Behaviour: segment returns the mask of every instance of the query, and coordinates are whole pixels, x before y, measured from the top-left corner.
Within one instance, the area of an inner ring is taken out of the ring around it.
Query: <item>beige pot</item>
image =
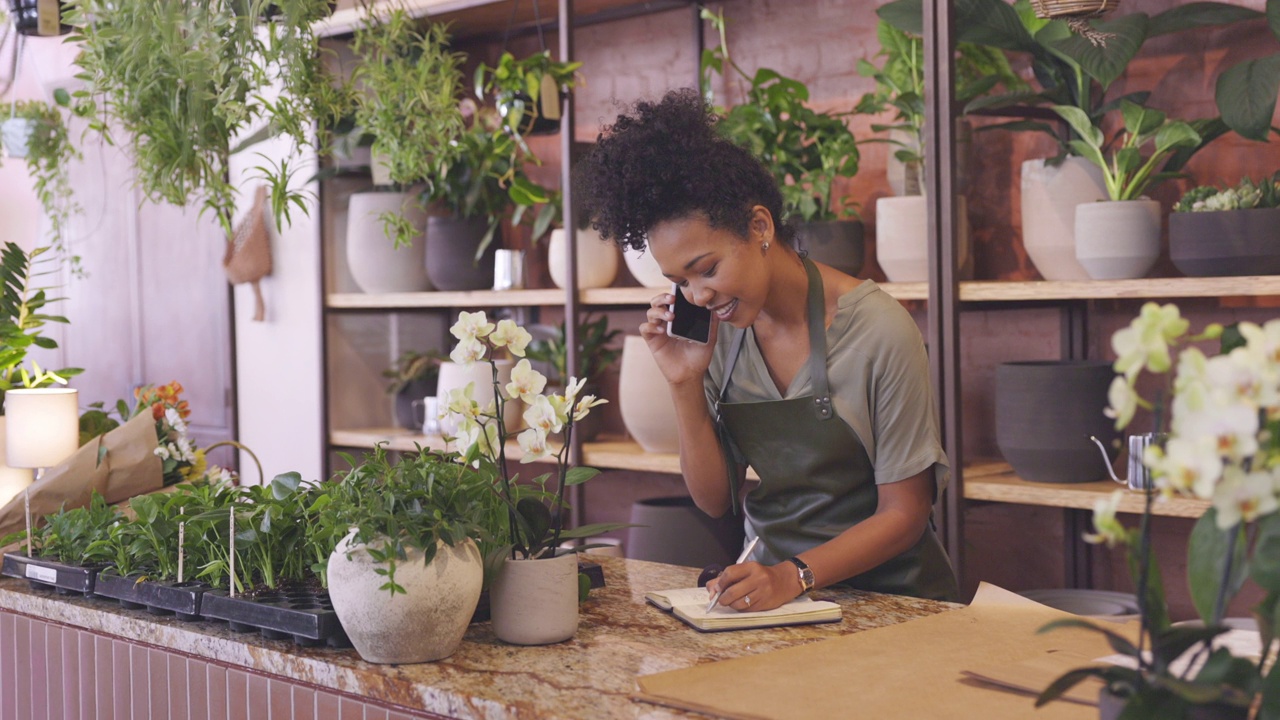
[[[1152,268],[1159,256],[1162,221],[1159,202],[1148,199],[1125,201],[1104,201],[1081,204],[1076,207],[1075,233],[1077,258],[1092,279],[1132,279],[1144,277]]]
[[[476,362],[467,367],[447,361],[440,364],[437,385],[437,395],[440,405],[440,412],[444,412],[449,392],[454,389],[464,387],[469,383],[474,383],[473,398],[483,408],[494,401],[492,378],[492,370],[489,362]],[[511,434],[519,431],[522,423],[523,404],[519,399],[505,400],[503,419],[506,432]],[[504,388],[510,381],[514,362],[508,359],[496,360],[499,382]],[[440,421],[441,432],[445,435],[453,435],[457,429],[457,420],[451,417],[445,416]]]
[[[341,541],[329,558],[327,568],[330,598],[344,630],[360,655],[366,662],[402,664],[428,662],[448,657],[458,648],[479,600],[483,579],[483,562],[477,546],[470,538],[452,547],[440,543],[430,564],[424,564],[422,551],[408,550],[406,559],[396,562],[394,581],[407,591],[393,595],[380,588],[388,579],[376,571],[384,567],[372,559],[362,546],[356,546],[348,556],[354,531]]]
[[[926,198],[921,195],[898,197],[882,197],[876,201],[876,259],[890,282],[926,282],[928,278],[928,252]],[[968,260],[969,238],[967,215],[967,204],[963,196],[956,196],[958,266],[963,267]]]
[[[664,274],[651,252],[647,249],[643,252],[628,248],[624,252],[624,258],[627,268],[639,283],[644,287],[663,288],[670,288],[671,282]]]
[[[352,277],[360,288],[367,293],[421,292],[431,288],[425,265],[427,214],[409,193],[371,193],[354,193],[349,200],[346,242],[346,258]],[[383,213],[402,214],[419,230],[411,246],[398,249],[387,235],[381,217]]]
[[[617,275],[619,265],[617,247],[612,243],[603,241],[598,232],[590,228],[576,232],[577,274],[578,289],[604,288],[612,284]],[[556,229],[551,232],[548,248],[548,259],[550,276],[557,287],[563,288],[568,285],[567,252],[566,232],[562,229]]]
[[[1057,167],[1047,165],[1044,159],[1026,160],[1021,167],[1021,209],[1023,246],[1035,267],[1046,280],[1066,281],[1091,279],[1076,257],[1075,228],[1075,212],[1078,205],[1107,199],[1107,194],[1101,169],[1083,158],[1069,156]]]
[[[497,638],[507,643],[523,645],[544,645],[570,640],[576,633],[579,619],[578,604],[578,567],[576,553],[568,552],[554,558],[530,560],[506,558],[490,590],[490,606],[493,632]]]
[[[33,471],[29,469],[10,468],[6,463],[5,416],[0,415],[0,507],[4,507],[10,500],[21,492],[33,482]]]
[[[679,439],[675,407],[667,383],[642,336],[629,334],[624,341],[620,367],[619,388],[620,411],[627,431],[648,453],[675,453],[679,451]]]

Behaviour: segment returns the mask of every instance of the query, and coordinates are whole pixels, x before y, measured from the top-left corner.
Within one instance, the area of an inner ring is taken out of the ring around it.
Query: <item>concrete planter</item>
[[[1170,256],[1175,266],[1187,276],[1240,276],[1280,274],[1280,208],[1269,208],[1208,212],[1180,212],[1171,214],[1169,220]]]
[[[490,221],[488,217],[463,218],[455,216],[431,216],[427,222],[429,242],[426,264],[428,278],[438,290],[449,291],[478,290],[493,288],[496,251],[500,243],[495,230],[495,237],[481,257],[476,258],[480,243],[488,229]]]
[[[862,271],[865,260],[865,227],[861,221],[853,220],[838,220],[833,221],[802,223],[798,229],[798,248],[808,252],[810,258],[855,277]]]
[[[1021,203],[1022,237],[1024,248],[1037,269],[1046,280],[1086,280],[1091,278],[1076,257],[1075,228],[1076,206],[1106,199],[1107,195],[1101,168],[1082,158],[1069,156],[1058,166],[1047,165],[1045,159],[1026,160],[1021,167]]]
[[[537,559],[506,559],[490,590],[492,626],[495,636],[507,643],[522,645],[547,645],[571,639],[576,633],[579,619],[578,604],[578,561],[576,553],[566,552],[553,558]]]
[[[619,266],[618,249],[613,243],[604,241],[595,230],[589,228],[576,232],[577,274],[577,285],[579,289],[601,288],[610,286],[616,278]],[[550,234],[548,249],[548,268],[552,279],[557,287],[563,288],[568,286],[567,249],[566,233],[564,229],[555,229]]]
[[[349,202],[346,244],[346,258],[353,279],[364,292],[373,294],[427,291],[432,287],[425,269],[426,238],[424,234],[427,223],[427,215],[410,194],[371,192],[353,194]],[[410,246],[398,249],[387,235],[381,217],[385,213],[399,214],[409,220],[420,231]]]
[[[619,383],[619,401],[621,414],[627,431],[648,453],[675,453],[679,451],[679,440],[675,407],[667,388],[667,383],[643,338],[637,334],[625,337],[621,359]]]
[[[1161,212],[1159,202],[1147,199],[1125,201],[1103,201],[1078,205],[1076,209],[1076,257],[1091,278],[1096,280],[1133,279],[1144,277],[1152,268],[1160,254]]]
[[[651,252],[647,249],[642,252],[627,248],[624,252],[624,260],[627,267],[633,276],[642,286],[647,287],[669,289],[671,285],[671,280],[667,279]]]

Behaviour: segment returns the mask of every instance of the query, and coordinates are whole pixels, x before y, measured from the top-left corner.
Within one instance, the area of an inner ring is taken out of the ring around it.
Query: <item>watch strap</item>
[[[814,588],[815,580],[813,572],[809,566],[802,560],[794,556],[786,559],[796,566],[802,587],[802,594],[810,592]]]

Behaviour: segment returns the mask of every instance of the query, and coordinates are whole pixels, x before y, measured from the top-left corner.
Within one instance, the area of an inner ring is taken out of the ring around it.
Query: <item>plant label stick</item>
[[[179,526],[178,541],[178,561],[177,578],[179,583],[184,582],[184,562],[185,522],[180,522]],[[180,515],[185,515],[185,508],[179,508]]]
[[[27,549],[27,556],[32,557],[32,539],[31,518],[29,494],[29,487],[24,490],[24,505],[26,529]]]
[[[230,577],[229,590],[229,597],[235,598],[235,546],[234,541],[235,537],[234,508],[234,502],[230,505],[229,520],[229,526],[230,536],[229,541],[230,545],[229,558],[229,573]]]

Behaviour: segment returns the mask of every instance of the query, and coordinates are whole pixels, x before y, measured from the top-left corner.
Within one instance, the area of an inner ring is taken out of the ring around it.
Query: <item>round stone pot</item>
[[[327,565],[331,600],[344,629],[362,659],[368,662],[402,664],[427,662],[449,657],[460,644],[479,599],[483,578],[483,562],[477,546],[469,538],[451,548],[441,543],[431,563],[424,565],[422,551],[408,550],[406,559],[396,562],[395,582],[406,589],[406,593],[393,595],[381,588],[387,578],[377,573],[383,566],[373,561],[362,545],[355,546],[348,557],[354,532],[340,542],[330,557]]]
[[[385,213],[399,214],[407,219],[417,228],[425,230],[427,223],[427,214],[409,193],[370,192],[353,194],[349,199],[346,240],[346,258],[352,277],[364,292],[373,294],[427,291],[431,288],[424,265],[427,244],[425,236],[419,232],[410,246],[397,249],[386,233],[381,217]]]
[[[635,525],[628,530],[626,545],[628,558],[695,567],[703,567],[713,564],[727,566],[733,563],[743,547],[744,530],[742,517],[727,513],[720,518],[712,518],[695,506],[693,498],[686,496],[652,498],[639,501],[632,505],[629,522]]]
[[[928,247],[926,201],[923,195],[879,198],[876,203],[876,243],[877,261],[890,282],[926,282],[928,278]],[[962,267],[967,263],[969,242],[967,215],[967,204],[963,196],[956,196],[957,233],[956,244],[958,266]]]
[[[679,440],[675,407],[667,387],[667,383],[643,338],[638,335],[627,335],[624,340],[620,366],[619,389],[619,407],[626,430],[648,453],[675,453],[679,451]]]
[[[1280,274],[1280,208],[1267,208],[1210,212],[1176,212],[1169,216],[1170,255],[1174,265],[1187,276],[1240,276]]]
[[[865,259],[864,224],[859,220],[837,220],[833,221],[803,223],[799,226],[797,236],[799,249],[807,251],[811,259],[833,267],[851,276],[857,276],[862,270]]]
[[[1024,248],[1037,269],[1046,280],[1089,280],[1089,274],[1076,258],[1075,231],[1075,209],[1077,205],[1106,199],[1107,195],[1101,168],[1082,158],[1069,155],[1059,166],[1047,165],[1045,159],[1026,160],[1021,167],[1021,203],[1022,237]]]
[[[1107,392],[1115,373],[1110,363],[1098,361],[1027,361],[1004,363],[996,370],[996,440],[1001,453],[1020,477],[1029,481],[1064,483],[1096,481],[1107,477],[1107,468],[1090,436],[1096,436],[1107,449],[1113,462],[1116,454],[1114,441],[1118,436],[1113,420],[1102,414],[1108,403]]]
[[[603,241],[598,232],[589,228],[576,232],[577,273],[578,289],[604,288],[612,284],[617,275],[619,264],[617,247],[612,243]],[[567,287],[568,283],[566,231],[562,229],[555,229],[550,234],[548,249],[548,269],[554,284],[561,288]]]
[[[627,248],[624,252],[624,261],[628,269],[636,280],[644,287],[648,287],[670,289],[671,281],[664,275],[660,267],[649,250],[639,251]]]
[[[491,618],[494,635],[504,642],[521,645],[547,645],[571,639],[576,633],[578,625],[578,566],[576,553],[565,552],[553,558],[539,559],[505,559],[503,566],[495,578],[490,593]]]
[[[456,216],[431,216],[427,223],[429,243],[426,258],[426,270],[431,282],[438,290],[455,291],[488,289],[493,287],[496,251],[499,244],[496,235],[481,257],[477,258],[478,248],[488,229],[490,220],[486,217],[461,218]]]
[[[1078,205],[1076,209],[1076,257],[1092,279],[1101,280],[1142,278],[1151,270],[1159,256],[1161,225],[1160,203],[1149,199],[1123,201],[1103,201]]]

